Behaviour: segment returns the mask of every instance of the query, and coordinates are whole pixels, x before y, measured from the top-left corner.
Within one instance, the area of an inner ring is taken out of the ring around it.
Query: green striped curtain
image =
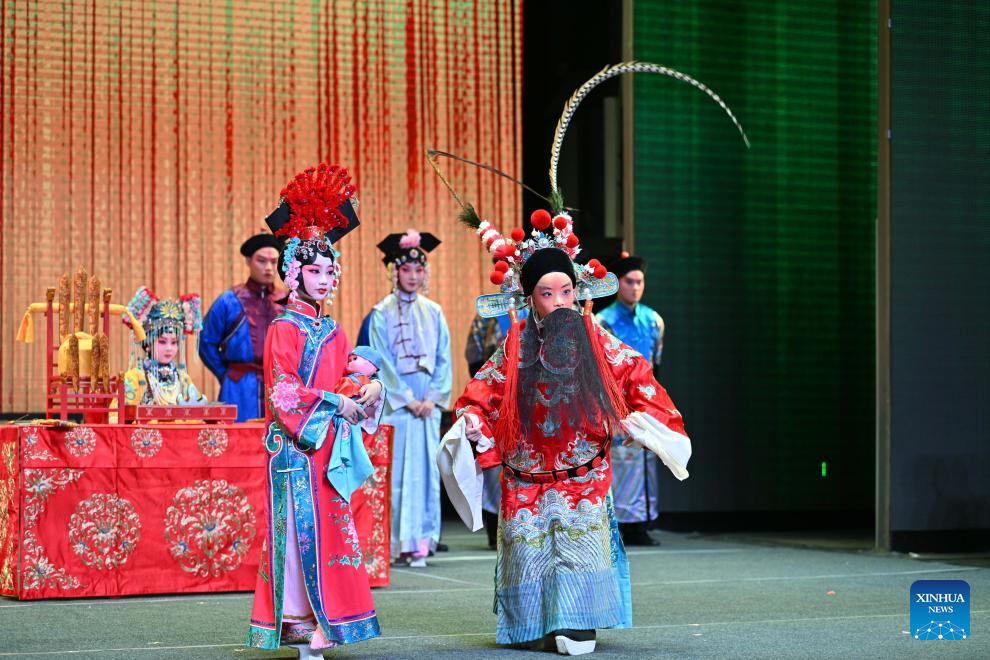
[[[645,301],[659,311],[668,325],[661,379],[685,416],[696,449],[690,481],[663,489],[661,511],[872,510],[874,457],[874,283],[876,144],[876,10],[873,2],[751,1],[744,3],[692,2],[635,2],[634,57],[674,67],[710,85],[735,110],[753,145],[748,151],[724,113],[701,93],[669,78],[639,74],[635,80],[635,250],[650,261]]]

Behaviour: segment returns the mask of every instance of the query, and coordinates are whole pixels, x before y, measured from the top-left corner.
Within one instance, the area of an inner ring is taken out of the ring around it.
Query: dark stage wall
[[[874,497],[874,289],[876,46],[875,8],[871,2],[800,2],[692,3],[635,3],[634,57],[667,65],[696,77],[714,89],[738,115],[753,145],[748,151],[721,110],[698,91],[665,77],[640,75],[635,78],[635,249],[651,261],[645,300],[664,316],[668,328],[660,377],[684,415],[694,446],[690,479],[681,484],[667,478],[661,496],[662,512],[819,512],[803,523],[870,524]],[[784,518],[764,516],[753,521],[771,525]]]
[[[892,3],[891,57],[890,226],[890,519],[891,545],[896,549],[967,545],[990,540],[990,59],[990,7],[984,2],[899,1]]]

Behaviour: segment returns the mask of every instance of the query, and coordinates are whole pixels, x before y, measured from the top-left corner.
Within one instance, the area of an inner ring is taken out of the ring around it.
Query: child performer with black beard
[[[645,73],[671,77],[695,87],[719,105],[749,145],[741,125],[724,102],[709,87],[687,75],[656,63],[633,61],[606,67],[576,90],[565,105],[551,145],[549,202],[557,215],[539,209],[531,217],[531,239],[518,227],[507,238],[478,216],[473,206],[462,199],[439,170],[438,156],[452,158],[503,176],[539,195],[530,187],[493,167],[439,151],[428,152],[429,162],[462,209],[461,221],[477,230],[486,248],[497,260],[491,280],[502,292],[478,297],[477,310],[481,317],[494,317],[529,306],[531,314],[527,322],[514,322],[503,345],[477,373],[454,406],[456,421],[445,437],[437,460],[452,504],[472,530],[481,529],[482,470],[502,466],[496,576],[497,643],[543,645],[568,655],[591,653],[596,647],[596,629],[631,627],[632,615],[628,564],[617,525],[611,493],[610,442],[617,432],[624,431],[624,444],[650,449],[683,481],[692,449],[680,415],[643,356],[594,323],[590,301],[618,292],[618,279],[594,259],[582,266],[573,262],[580,249],[557,182],[557,167],[565,132],[580,102],[600,83],[622,74]],[[576,309],[576,301],[584,301],[583,312]]]
[[[502,466],[495,607],[498,618],[496,642],[504,644],[541,643],[573,656],[595,650],[595,629],[632,626],[628,565],[617,526],[611,495],[610,438],[615,431],[626,430],[628,441],[655,451],[679,479],[686,479],[690,447],[679,412],[653,376],[651,365],[639,354],[594,323],[590,308],[590,299],[614,292],[616,280],[595,259],[583,266],[572,262],[579,248],[569,215],[534,212],[532,239],[523,241],[523,230],[515,229],[510,241],[485,222],[478,227],[484,243],[499,259],[491,280],[502,285],[502,293],[479,298],[479,313],[497,313],[521,300],[532,310],[529,319],[514,324],[503,346],[484,365],[455,404],[456,422],[444,439],[441,462],[449,495],[472,529],[480,529],[480,470]],[[585,299],[583,313],[575,304]]]

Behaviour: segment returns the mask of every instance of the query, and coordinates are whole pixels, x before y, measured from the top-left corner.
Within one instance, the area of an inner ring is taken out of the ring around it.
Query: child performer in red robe
[[[264,347],[264,373],[269,424],[265,442],[270,458],[266,474],[268,535],[263,546],[247,645],[273,651],[283,644],[297,646],[301,658],[322,658],[320,650],[379,636],[379,627],[349,503],[326,478],[336,426],[341,423],[355,424],[367,417],[363,407],[377,403],[383,394],[381,384],[375,380],[360,387],[357,401],[334,392],[350,352],[349,341],[334,320],[322,314],[322,303],[337,287],[340,271],[339,254],[331,244],[358,225],[350,178],[344,168],[322,164],[298,174],[282,192],[281,204],[266,220],[275,235],[287,242],[279,261],[279,271],[291,293],[287,308],[270,326]]]
[[[503,257],[492,276],[502,284],[503,293],[479,298],[479,314],[498,313],[520,301],[531,309],[527,321],[514,323],[505,342],[477,373],[454,405],[456,422],[444,439],[445,483],[452,502],[473,529],[480,529],[480,471],[502,467],[496,574],[497,642],[503,644],[538,643],[575,656],[595,650],[595,629],[631,627],[632,613],[628,564],[617,526],[611,494],[610,437],[619,428],[627,429],[631,440],[657,452],[678,478],[686,478],[690,445],[680,415],[662,387],[653,378],[651,364],[594,323],[590,308],[591,298],[615,292],[616,279],[594,260],[585,267],[572,262],[578,248],[568,215],[534,212],[532,239],[522,242],[522,229],[514,230],[515,242],[501,236],[486,222],[478,227],[483,239]],[[466,460],[476,460],[477,469],[464,469]],[[587,303],[582,314],[575,303],[583,298]]]

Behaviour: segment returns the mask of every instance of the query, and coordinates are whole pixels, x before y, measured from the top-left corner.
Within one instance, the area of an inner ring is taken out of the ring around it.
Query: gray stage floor
[[[630,549],[635,626],[632,630],[600,631],[597,658],[707,657],[742,658],[990,657],[990,610],[985,603],[990,590],[990,570],[967,557],[942,561],[851,550],[848,543],[829,550],[757,537],[687,535],[663,532],[661,549]],[[0,599],[0,657],[142,658],[291,658],[295,652],[263,653],[242,648],[251,601],[250,594],[29,602]],[[384,634],[381,638],[325,653],[327,658],[549,658],[551,654],[498,648],[494,642],[495,618],[491,611],[494,553],[485,549],[483,535],[449,529],[444,536],[452,551],[432,559],[427,569],[395,569],[392,587],[373,592]],[[971,585],[972,636],[964,641],[920,642],[909,636],[909,587],[917,579],[964,579]]]

